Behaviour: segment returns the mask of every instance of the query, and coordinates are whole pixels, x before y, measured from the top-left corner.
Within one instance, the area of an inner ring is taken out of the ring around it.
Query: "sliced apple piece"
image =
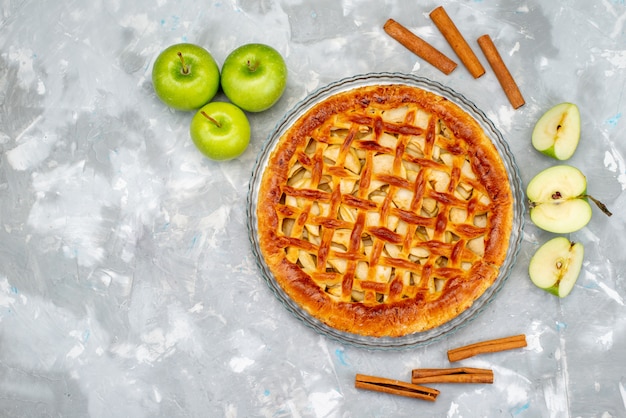
[[[575,167],[568,165],[557,165],[546,169],[537,174],[528,184],[526,192],[530,208],[530,218],[535,225],[547,231],[557,233],[568,233],[576,231],[584,227],[590,220],[592,216],[592,210],[589,200],[595,203],[602,212],[609,216],[613,215],[602,202],[587,194],[587,180],[583,173]]]
[[[530,216],[533,223],[537,226],[545,230],[556,233],[570,233],[582,228],[589,222],[592,216],[592,209],[586,198],[587,180],[583,173],[575,167],[567,165],[557,165],[544,170],[537,174],[529,183],[527,187],[527,196],[530,202]]]
[[[584,255],[584,246],[580,243],[574,243],[564,237],[557,237],[548,241],[538,248],[532,257],[529,264],[529,275],[533,283],[538,287],[550,293],[562,298],[568,295],[573,288],[581,271]]]
[[[578,107],[572,103],[565,102],[557,105],[548,110],[540,117],[535,126],[532,135],[532,144],[534,148],[546,155],[559,160],[567,160],[574,154],[579,142],[581,129],[580,124],[580,115]]]

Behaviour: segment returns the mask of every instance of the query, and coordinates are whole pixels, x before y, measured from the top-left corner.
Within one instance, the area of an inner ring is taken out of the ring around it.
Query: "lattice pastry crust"
[[[430,329],[444,324],[465,310],[493,284],[507,252],[512,222],[512,196],[505,169],[497,151],[476,121],[456,105],[442,97],[418,88],[404,85],[377,85],[364,87],[337,94],[316,105],[292,125],[276,145],[261,179],[257,209],[259,241],[262,254],[276,281],[297,304],[319,320],[338,330],[366,336],[400,336]]]

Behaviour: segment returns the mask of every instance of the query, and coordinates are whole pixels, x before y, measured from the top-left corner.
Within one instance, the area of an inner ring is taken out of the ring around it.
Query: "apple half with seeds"
[[[567,160],[573,155],[579,143],[581,128],[579,109],[574,103],[564,102],[553,107],[544,113],[537,122],[532,133],[532,144],[534,148],[546,155],[559,160]]]
[[[529,265],[529,275],[533,284],[546,291],[562,298],[568,295],[573,288],[581,271],[584,255],[584,246],[580,243],[574,243],[564,237],[557,237],[548,241],[539,247],[531,259]]]
[[[603,204],[586,193],[587,189],[587,181],[585,175],[578,169],[569,165],[557,165],[546,169],[537,174],[528,184],[526,192],[529,203],[531,221],[540,228],[553,233],[570,233],[578,230],[587,225],[592,216],[592,209],[589,200],[593,201],[606,215],[611,216],[611,212]]]

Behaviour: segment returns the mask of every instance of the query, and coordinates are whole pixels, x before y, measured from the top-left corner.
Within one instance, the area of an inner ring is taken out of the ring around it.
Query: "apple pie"
[[[372,337],[397,337],[432,329],[448,322],[470,307],[495,281],[508,250],[513,218],[513,197],[505,167],[496,148],[477,122],[460,107],[443,97],[417,87],[400,84],[361,86],[330,96],[309,109],[286,130],[273,149],[261,178],[256,211],[259,248],[273,278],[296,304],[318,320],[339,331]]]

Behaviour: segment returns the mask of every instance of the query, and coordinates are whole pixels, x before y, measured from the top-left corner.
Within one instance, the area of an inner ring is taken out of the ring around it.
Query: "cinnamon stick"
[[[355,380],[355,387],[358,389],[363,389],[386,393],[396,395],[420,399],[431,401],[435,401],[440,392],[435,389],[387,378],[357,374]]]
[[[494,377],[493,371],[489,369],[459,367],[461,368],[425,369],[413,369],[411,383],[415,384],[430,383],[493,383]]]
[[[441,52],[431,45],[416,35],[399,23],[392,19],[388,19],[383,27],[386,33],[419,57],[430,63],[445,74],[450,74],[456,68],[457,64]]]
[[[432,10],[429,15],[435,24],[463,64],[474,78],[478,78],[484,74],[485,70],[476,55],[445,10],[442,5]]]
[[[527,346],[526,338],[524,334],[521,334],[502,338],[484,341],[472,344],[449,350],[447,354],[450,362],[453,362],[481,354],[498,352]]]
[[[477,41],[486,58],[494,72],[511,105],[516,109],[525,104],[525,101],[516,83],[500,55],[495,45],[489,35],[486,34],[479,37]]]

